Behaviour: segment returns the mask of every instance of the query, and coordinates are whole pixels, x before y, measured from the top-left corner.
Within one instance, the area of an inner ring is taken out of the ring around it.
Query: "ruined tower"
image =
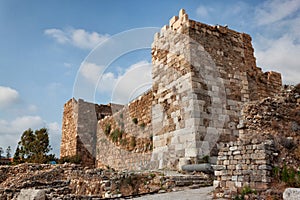
[[[225,142],[237,140],[238,134],[237,128],[242,104],[246,102],[273,95],[279,91],[281,86],[281,77],[279,73],[273,72],[264,73],[257,67],[250,36],[244,33],[239,33],[222,26],[211,26],[198,22],[189,19],[184,10],[180,10],[179,15],[170,19],[169,25],[163,27],[160,32],[155,35],[152,47],[153,79],[153,94],[154,98],[152,110],[153,140],[153,149],[152,160],[157,162],[159,168],[179,166],[190,163],[196,163],[204,156],[217,156],[217,145],[219,141]]]
[[[274,95],[281,89],[281,74],[274,72],[263,73],[261,69],[257,67],[250,36],[244,33],[240,33],[220,25],[212,26],[191,20],[182,8],[177,16],[172,17],[168,25],[164,26],[154,37],[152,48],[152,74],[153,82],[152,89],[134,101],[112,113],[98,115],[107,108],[79,100],[78,102],[73,99],[66,103],[64,112],[61,157],[79,155],[84,158],[89,158],[83,162],[93,164],[96,155],[96,166],[107,165],[116,169],[127,169],[160,168],[181,169],[181,165],[198,163],[205,156],[209,156],[212,163],[218,152],[218,142],[236,141],[239,133],[237,129],[240,118],[242,105],[247,102]],[[128,143],[132,143],[132,147],[128,147]]]

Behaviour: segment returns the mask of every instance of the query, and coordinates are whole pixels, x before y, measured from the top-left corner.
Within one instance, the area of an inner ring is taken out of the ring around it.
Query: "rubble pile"
[[[192,186],[192,187],[199,186],[197,187],[212,185],[212,179],[208,176],[204,174],[199,174],[191,176],[185,175],[180,176],[174,179],[174,177],[165,176],[163,172],[153,171],[134,172],[124,171],[116,171],[112,169],[94,169],[84,168],[78,165],[72,164],[55,165],[45,164],[22,164],[15,166],[0,166],[0,200],[5,199],[16,199],[20,196],[26,194],[26,190],[34,191],[38,194],[44,194],[46,199],[95,199],[112,198],[133,196],[151,193],[174,191],[181,187]]]
[[[281,92],[272,98],[268,97],[260,101],[252,102],[245,105],[242,114],[243,117],[238,126],[240,133],[240,140],[245,141],[253,141],[255,140],[260,141],[273,140],[275,146],[271,161],[272,170],[271,176],[272,177],[270,188],[259,196],[266,197],[271,197],[276,199],[282,199],[282,194],[285,188],[290,186],[288,182],[281,181],[283,174],[279,175],[280,171],[293,169],[294,170],[289,176],[294,176],[292,178],[296,176],[294,172],[300,173],[300,145],[299,147],[300,140],[300,84],[294,86],[284,86]]]
[[[293,166],[296,170],[300,165],[300,148],[297,146],[300,142],[300,83],[296,86],[285,86],[277,96],[273,98],[268,97],[258,102],[253,102],[244,106],[243,113],[243,121],[242,119],[239,126],[241,130],[240,138],[243,140],[248,140],[257,139],[262,141],[270,139],[275,141],[275,144],[278,156],[274,163],[281,167],[286,164],[286,165]]]

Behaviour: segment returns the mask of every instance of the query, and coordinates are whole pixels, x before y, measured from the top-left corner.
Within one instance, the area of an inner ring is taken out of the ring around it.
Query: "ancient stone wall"
[[[131,170],[146,169],[149,167],[152,150],[152,133],[151,112],[152,100],[153,98],[151,89],[142,96],[125,106],[120,110],[112,115],[103,119],[98,122],[97,139],[97,167],[108,166],[117,169],[133,169]]]
[[[166,167],[172,168],[187,163],[196,163],[203,156],[208,155],[217,156],[217,142],[226,142],[236,140],[239,133],[237,129],[241,108],[244,103],[265,96],[273,96],[281,87],[281,77],[279,73],[273,72],[264,73],[256,65],[251,39],[249,35],[231,30],[222,26],[211,26],[190,20],[185,12],[181,10],[178,17],[176,16],[170,19],[169,25],[162,28],[160,33],[156,34],[152,46],[153,80],[153,94],[154,98],[152,112],[154,137],[153,142],[154,147],[152,160],[157,162],[159,168]]]
[[[182,164],[196,163],[204,156],[208,155],[213,157],[218,155],[217,143],[235,141],[239,135],[238,127],[242,105],[250,101],[273,95],[279,91],[281,84],[281,77],[279,73],[273,72],[263,73],[261,69],[257,67],[250,36],[244,33],[240,33],[223,26],[212,26],[190,20],[184,10],[180,10],[179,15],[170,19],[169,25],[162,28],[160,33],[155,34],[152,46],[152,67],[153,84],[151,90],[126,106],[112,105],[107,106],[90,104],[82,101],[73,104],[68,102],[65,106],[63,128],[62,155],[70,155],[79,154],[90,160],[96,156],[98,165],[111,165],[115,168],[127,167],[121,163],[126,157],[132,163],[139,162],[139,153],[146,154],[148,164],[149,154],[153,150],[151,157],[151,165],[155,168],[181,168]],[[116,153],[118,148],[121,153]],[[133,152],[138,154],[132,156]]]
[[[218,158],[217,165],[214,166],[216,179],[214,182],[215,192],[216,197],[221,197],[230,198],[234,196],[239,192],[245,187],[247,186],[257,191],[261,191],[266,190],[269,186],[271,182],[272,163],[274,148],[274,142],[271,140],[267,140],[263,142],[259,142],[258,140],[254,140],[250,141],[240,141],[232,142],[225,144],[220,144],[219,154]]]
[[[96,151],[96,142],[97,124],[98,118],[102,118],[112,113],[110,105],[99,105],[92,103],[86,102],[81,99],[77,101],[73,98],[66,103],[64,107],[64,111],[62,127],[62,135],[61,150],[60,157],[72,157],[76,156],[81,159],[84,165],[93,167],[95,163]]]
[[[77,132],[78,118],[78,110],[77,101],[73,98],[66,103],[65,102],[64,108],[62,126],[62,137],[60,151],[60,157],[66,157],[75,156],[77,153]]]

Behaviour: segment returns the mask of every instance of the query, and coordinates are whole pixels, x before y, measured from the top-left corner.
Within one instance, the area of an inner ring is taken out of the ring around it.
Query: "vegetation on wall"
[[[104,133],[107,135],[109,135],[111,131],[111,124],[106,124],[105,127]]]
[[[133,118],[132,121],[134,124],[138,124],[138,119],[137,118]]]

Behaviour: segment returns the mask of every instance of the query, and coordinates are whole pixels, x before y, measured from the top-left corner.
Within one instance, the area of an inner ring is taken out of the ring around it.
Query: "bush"
[[[130,145],[132,148],[136,147],[136,138],[134,137],[132,137],[130,143]]]
[[[251,189],[249,186],[245,186],[242,190],[240,195],[238,195],[233,199],[236,200],[243,200],[245,199],[245,195],[252,194],[257,194],[256,190]]]
[[[118,129],[117,129],[113,131],[110,136],[113,142],[118,142],[119,140],[120,138],[121,140],[123,132]]]
[[[106,124],[105,126],[105,130],[104,131],[106,135],[109,135],[111,131],[111,125],[110,124]]]
[[[137,118],[133,118],[132,121],[134,124],[138,124],[138,119]]]
[[[293,140],[291,139],[287,139],[289,138],[282,137],[280,140],[280,144],[285,148],[289,150],[293,149],[295,146],[295,144]]]
[[[146,125],[147,124],[144,123],[140,124],[140,127],[144,128]]]
[[[276,180],[285,182],[289,187],[300,187],[300,172],[292,168],[288,168],[285,164],[281,170],[279,167],[274,167],[273,170],[273,176]]]

